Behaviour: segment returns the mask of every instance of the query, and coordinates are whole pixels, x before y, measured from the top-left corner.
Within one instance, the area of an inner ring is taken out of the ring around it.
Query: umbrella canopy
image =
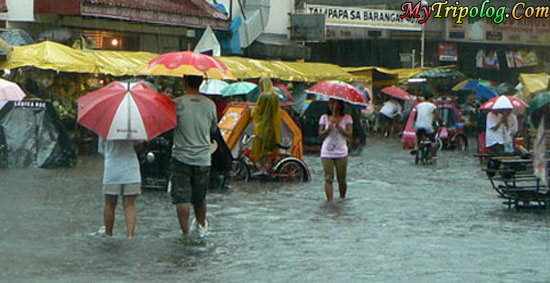
[[[527,109],[527,111],[534,111],[540,109],[545,106],[550,104],[550,91],[545,91],[537,93],[536,94],[529,102],[529,105]]]
[[[479,109],[486,110],[508,110],[518,108],[524,108],[528,106],[524,101],[518,98],[511,96],[506,95],[502,95],[502,96],[495,97],[482,104]]]
[[[474,90],[477,85],[482,85],[487,87],[491,86],[491,82],[488,81],[483,79],[469,79],[460,82],[453,87],[452,90],[455,91],[466,90],[470,90],[468,91]]]
[[[403,100],[412,100],[411,96],[410,95],[408,92],[396,86],[391,86],[389,87],[383,88],[381,91],[386,94],[392,97]]]
[[[466,76],[457,70],[445,68],[436,68],[432,69],[424,70],[417,74],[411,77],[414,78],[439,79],[442,78],[451,78],[455,79],[460,78],[465,78]]]
[[[479,84],[474,88],[474,92],[477,98],[480,99],[480,100],[493,98],[498,96],[498,93],[493,89],[480,84]]]
[[[240,95],[246,95],[251,93],[254,92],[260,93],[260,89],[256,84],[249,82],[237,82],[229,85],[224,88],[220,91],[222,95],[222,96],[226,97]]]
[[[367,106],[367,102],[359,90],[353,86],[349,84],[343,82],[330,80],[326,80],[317,83],[306,90],[309,93],[324,96],[332,98],[346,102],[356,106],[365,107]]]
[[[204,80],[200,87],[199,88],[199,92],[203,94],[210,95],[222,95],[221,90],[227,86],[230,85],[226,82],[221,80],[213,79],[207,79],[209,80]]]
[[[17,84],[7,80],[1,79],[0,80],[0,100],[3,100],[18,101],[22,100],[26,95],[21,88]]]
[[[173,52],[161,54],[155,57],[149,61],[146,73],[153,75],[161,75],[181,77],[184,75],[193,75],[216,79],[231,80],[235,79],[224,63],[214,57],[200,53],[188,51],[183,51],[179,52]]]
[[[148,85],[142,82],[130,83],[113,82],[102,88],[87,94],[78,99],[78,117],[77,122],[90,129],[107,140],[148,140],[176,126],[175,103],[168,97],[151,89]]]
[[[506,82],[503,82],[494,87],[495,91],[500,95],[506,94],[507,95],[512,95],[517,92],[516,88],[511,84]]]

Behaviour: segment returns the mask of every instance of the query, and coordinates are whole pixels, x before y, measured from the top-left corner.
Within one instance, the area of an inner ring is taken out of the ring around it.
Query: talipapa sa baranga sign
[[[417,19],[405,18],[403,19],[399,16],[404,13],[401,11],[357,8],[353,7],[343,7],[333,6],[315,5],[307,4],[305,8],[308,14],[326,14],[326,25],[331,26],[335,26],[358,27],[375,29],[396,30],[421,31],[421,25],[417,23]]]

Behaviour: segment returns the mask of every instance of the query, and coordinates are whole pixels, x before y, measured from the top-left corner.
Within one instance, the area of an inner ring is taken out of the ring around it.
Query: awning
[[[143,52],[117,51],[85,51],[49,41],[23,46],[13,46],[13,51],[8,60],[0,63],[0,69],[9,69],[28,66],[44,69],[49,69],[66,72],[111,74],[115,76],[130,75],[145,75],[143,71],[151,59],[158,54]],[[357,80],[364,81],[364,79],[351,75],[339,66],[333,64],[306,62],[297,62],[266,60],[259,60],[241,57],[220,57],[219,59],[225,64],[237,79],[252,79],[267,76],[274,79],[285,81],[314,82],[322,80],[335,80],[350,81]]]
[[[87,73],[96,73],[98,69],[92,57],[87,55],[81,51],[58,43],[47,41],[23,46],[13,46],[13,52],[7,61],[0,63],[0,69],[10,69],[19,67],[30,66],[42,69],[48,69],[66,72]]]

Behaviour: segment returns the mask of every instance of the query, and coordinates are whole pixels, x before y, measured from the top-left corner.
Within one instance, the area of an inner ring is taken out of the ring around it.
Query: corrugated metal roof
[[[82,0],[82,2],[93,4],[97,4],[111,6],[147,10],[158,11],[198,17],[203,17],[226,20],[227,16],[203,0]]]

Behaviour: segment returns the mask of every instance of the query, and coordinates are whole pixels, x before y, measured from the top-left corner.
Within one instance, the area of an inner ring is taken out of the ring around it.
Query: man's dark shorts
[[[426,129],[422,128],[416,130],[416,136],[418,140],[418,141],[422,141],[426,135],[432,142],[435,142],[435,133],[433,132],[429,133]]]
[[[195,206],[201,206],[204,204],[209,180],[210,166],[195,166],[186,164],[172,158],[171,163],[171,169],[172,175],[171,180],[172,186],[171,190],[172,204],[191,203]]]

